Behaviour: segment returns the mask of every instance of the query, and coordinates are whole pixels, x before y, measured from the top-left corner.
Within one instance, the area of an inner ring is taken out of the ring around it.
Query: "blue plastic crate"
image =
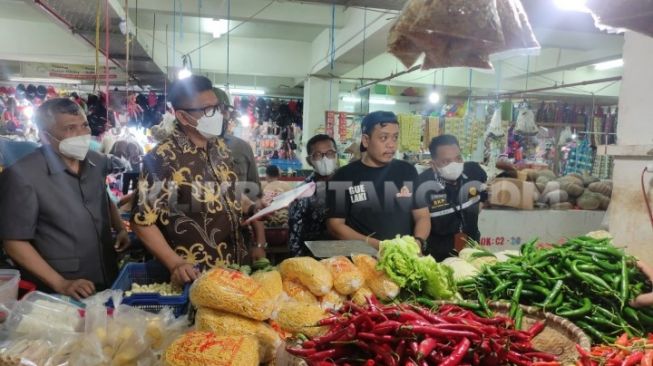
[[[126,291],[130,290],[132,283],[143,285],[170,281],[170,273],[163,265],[157,262],[152,261],[144,263],[129,263],[122,269],[118,277],[112,286],[112,289]],[[181,296],[164,296],[157,294],[135,294],[131,296],[123,298],[122,303],[131,306],[150,312],[157,313],[165,307],[169,307],[173,309],[174,316],[178,317],[186,313],[189,303],[189,291],[190,285],[186,283]]]

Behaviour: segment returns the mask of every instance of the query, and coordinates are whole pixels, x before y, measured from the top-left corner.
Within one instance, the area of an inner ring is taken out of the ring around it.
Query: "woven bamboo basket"
[[[533,345],[537,350],[553,354],[557,356],[559,361],[563,366],[575,364],[578,358],[577,351],[575,347],[576,344],[589,351],[591,347],[591,340],[581,329],[568,320],[551,313],[544,313],[539,307],[526,306],[522,305],[521,307],[524,313],[522,324],[522,329],[528,329],[538,321],[544,321],[546,326],[542,332],[533,339]],[[307,364],[303,360],[290,355],[280,346],[276,366],[304,366]],[[491,310],[499,314],[506,315],[509,313],[510,303],[504,302],[491,302],[489,306]],[[436,304],[446,304],[451,302],[441,301],[436,301]]]
[[[522,329],[527,329],[538,321],[544,321],[546,326],[544,330],[537,336],[533,340],[533,346],[538,350],[556,355],[559,361],[563,365],[575,364],[578,358],[578,354],[575,345],[577,344],[587,350],[591,350],[591,339],[578,327],[568,320],[554,314],[543,312],[539,307],[527,306],[521,305],[524,315],[522,322]],[[503,315],[508,315],[511,303],[505,302],[490,302],[489,306],[491,310]],[[443,304],[448,302],[439,301],[435,303]]]

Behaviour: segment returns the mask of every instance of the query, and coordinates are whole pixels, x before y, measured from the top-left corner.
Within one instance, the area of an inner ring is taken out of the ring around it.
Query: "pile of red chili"
[[[630,337],[626,334],[624,334],[616,340],[614,344],[608,345],[598,345],[593,347],[589,352],[577,346],[580,358],[577,362],[577,366],[596,366],[600,365],[611,366],[653,366],[653,333],[646,338]]]
[[[330,327],[325,335],[286,347],[288,352],[304,359],[311,365],[321,366],[336,365],[363,365],[367,366],[382,365],[413,365],[417,366],[432,365],[448,366],[463,365],[485,365],[550,366],[559,365],[554,355],[538,351],[533,348],[531,341],[544,328],[544,324],[538,322],[526,331],[515,330],[512,319],[504,316],[484,318],[455,305],[444,305],[433,311],[416,305],[382,305],[373,300],[364,308],[350,302],[318,325]]]

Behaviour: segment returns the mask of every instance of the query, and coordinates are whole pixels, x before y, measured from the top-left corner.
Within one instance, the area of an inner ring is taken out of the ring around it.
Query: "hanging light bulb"
[[[429,101],[431,104],[435,104],[439,103],[440,99],[440,94],[436,91],[432,91],[429,95]]]
[[[186,67],[183,67],[178,73],[178,79],[181,80],[189,77],[192,76],[192,72]]]

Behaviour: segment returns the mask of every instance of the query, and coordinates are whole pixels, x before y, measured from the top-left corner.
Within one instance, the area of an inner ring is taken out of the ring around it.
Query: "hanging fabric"
[[[498,103],[494,112],[487,130],[486,133],[486,137],[504,137],[505,133],[502,126],[502,121],[501,117],[502,117],[501,105]]]
[[[562,146],[566,144],[570,141],[572,140],[573,134],[571,128],[567,125],[561,133],[558,141],[558,146]]]
[[[516,123],[515,132],[516,133],[523,136],[532,136],[536,135],[539,131],[535,122],[535,116],[532,110],[526,106],[519,111]]]

